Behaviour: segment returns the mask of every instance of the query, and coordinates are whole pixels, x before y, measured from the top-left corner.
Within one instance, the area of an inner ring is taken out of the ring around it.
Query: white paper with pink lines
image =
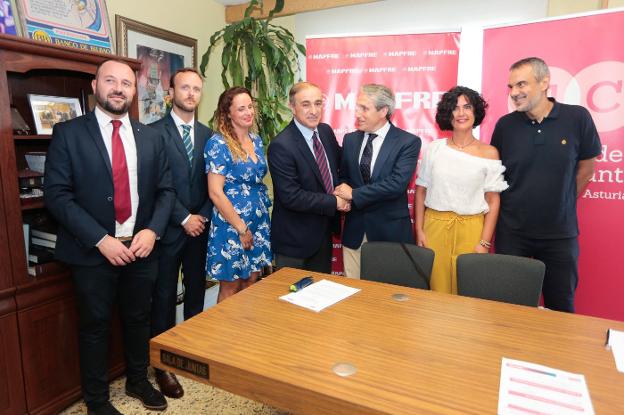
[[[522,361],[502,358],[499,393],[498,410],[498,415],[582,415],[593,415],[594,412],[585,379],[583,375],[563,371],[540,365]]]

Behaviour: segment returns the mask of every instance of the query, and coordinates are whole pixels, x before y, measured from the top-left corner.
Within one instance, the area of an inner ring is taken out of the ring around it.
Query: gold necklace
[[[454,137],[451,137],[451,140],[454,146],[455,146],[461,151],[462,151],[467,147],[473,144],[476,140],[473,136],[472,140],[469,143],[462,146],[458,145],[454,140]]]

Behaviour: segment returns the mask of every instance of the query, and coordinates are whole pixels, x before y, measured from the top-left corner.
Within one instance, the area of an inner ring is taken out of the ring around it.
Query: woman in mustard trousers
[[[499,212],[499,193],[505,190],[508,186],[503,177],[504,167],[501,162],[496,147],[480,142],[473,134],[473,129],[481,123],[485,115],[487,104],[476,91],[457,85],[443,95],[437,107],[436,121],[442,131],[451,131],[450,138],[435,140],[429,144],[423,157],[416,183],[416,232],[417,245],[434,249],[435,255],[431,278],[431,290],[457,294],[456,259],[458,255],[471,252],[488,253]]]

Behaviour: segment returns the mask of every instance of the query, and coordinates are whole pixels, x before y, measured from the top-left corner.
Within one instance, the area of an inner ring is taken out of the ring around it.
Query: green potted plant
[[[247,87],[256,100],[257,107],[258,131],[266,144],[284,127],[290,118],[290,112],[286,104],[289,90],[295,81],[295,74],[299,80],[300,67],[297,54],[305,55],[305,47],[295,41],[293,34],[285,28],[270,23],[274,15],[284,8],[284,0],[278,0],[266,19],[257,19],[251,16],[254,10],[263,8],[263,0],[251,0],[242,20],[228,25],[211,36],[210,44],[201,61],[200,69],[204,76],[212,52],[219,45],[223,44],[221,78],[225,88],[238,85]]]

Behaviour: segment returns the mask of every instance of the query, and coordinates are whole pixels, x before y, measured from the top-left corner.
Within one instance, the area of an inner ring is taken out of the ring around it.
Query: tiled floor
[[[121,412],[126,415],[152,414],[209,415],[286,415],[286,413],[257,402],[249,400],[213,387],[178,376],[178,379],[184,388],[185,394],[181,399],[168,399],[168,408],[162,412],[146,410],[138,400],[125,395],[125,377],[118,378],[110,384],[110,393],[111,403]],[[81,400],[60,413],[62,415],[75,415],[87,413],[86,404]],[[205,301],[205,309],[215,305],[218,292],[218,284],[206,290]],[[177,312],[178,321],[182,321],[182,309],[179,305]],[[149,373],[151,384],[156,385],[151,368]]]

